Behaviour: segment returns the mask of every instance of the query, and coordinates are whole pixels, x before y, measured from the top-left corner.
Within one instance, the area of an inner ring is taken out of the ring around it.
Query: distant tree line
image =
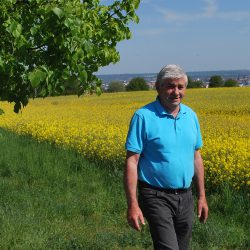
[[[229,78],[231,79],[223,80],[223,78],[219,75],[213,75],[215,76],[211,76],[208,83],[210,88],[217,87],[235,87],[239,85],[238,81],[234,79]],[[199,88],[204,87],[204,85],[203,81],[199,80],[192,80],[192,78],[190,77],[188,77],[188,88]]]
[[[113,92],[122,92],[126,90],[126,87],[122,81],[113,81],[109,83],[109,87],[108,87],[107,91],[112,93]]]
[[[238,80],[232,79],[227,79],[225,82],[222,77],[218,75],[215,75],[211,77],[209,81],[209,87],[235,87],[239,85],[240,84],[236,81]]]
[[[106,92],[110,92],[110,93],[114,92],[135,91],[140,91],[149,90],[150,88],[147,82],[144,78],[140,77],[136,77],[131,79],[127,85],[125,85],[122,81],[116,80],[109,83],[108,89],[104,89],[101,91]],[[224,81],[222,77],[218,75],[215,75],[210,77],[209,82],[208,80],[209,87],[235,87],[239,85],[236,79],[228,79]],[[64,81],[64,93],[65,95],[76,94],[78,90],[80,84],[77,79],[72,77],[68,80]],[[205,87],[206,83],[205,83],[201,80],[193,80],[192,78],[188,76],[188,83],[187,88],[200,88]]]
[[[203,82],[200,80],[194,80],[190,77],[188,75],[188,83],[187,88],[199,88],[203,87]]]
[[[127,85],[124,85],[124,83],[120,81],[113,81],[109,83],[109,88],[108,86],[107,92],[114,92],[131,91],[142,91],[149,90],[149,86],[145,79],[141,77],[134,77],[136,78],[132,78]]]

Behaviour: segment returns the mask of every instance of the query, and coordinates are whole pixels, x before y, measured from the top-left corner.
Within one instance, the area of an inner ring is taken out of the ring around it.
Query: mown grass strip
[[[64,149],[45,143],[39,143],[26,136],[18,136],[0,128],[0,233],[1,237],[0,244],[0,249],[129,249],[152,249],[148,226],[144,228],[142,233],[136,233],[126,225],[126,207],[121,178],[108,173],[105,167],[92,164],[84,160],[82,156],[72,150]],[[248,226],[249,216],[249,200],[246,194],[236,193],[227,188],[222,188],[220,194],[214,193],[209,195],[210,217],[206,225],[202,225],[195,221],[193,234],[192,249],[248,249],[250,245],[248,236],[249,232]]]

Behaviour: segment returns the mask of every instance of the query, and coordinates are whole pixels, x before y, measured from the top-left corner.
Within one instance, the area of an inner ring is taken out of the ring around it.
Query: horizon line
[[[226,70],[207,70],[191,71],[186,71],[187,74],[190,73],[207,72],[217,72],[221,71],[219,72],[234,71],[250,71],[250,69],[228,69]],[[148,72],[150,73],[143,72],[145,73],[110,73],[96,74],[97,76],[110,75],[123,75],[138,74],[159,74],[154,72]]]

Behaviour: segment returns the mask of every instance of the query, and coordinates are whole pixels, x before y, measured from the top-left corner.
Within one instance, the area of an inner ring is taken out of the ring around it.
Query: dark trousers
[[[144,216],[148,222],[155,250],[165,250],[169,249],[174,250],[187,250],[188,248],[191,237],[194,214],[194,201],[191,189],[187,191],[181,192],[176,194],[167,191],[159,190],[149,187],[141,187],[139,184],[139,204]]]

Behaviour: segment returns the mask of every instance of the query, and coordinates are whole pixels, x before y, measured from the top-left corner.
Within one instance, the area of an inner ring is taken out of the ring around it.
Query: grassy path
[[[73,151],[62,149],[46,143],[38,143],[28,137],[19,136],[0,129],[0,236],[0,249],[116,249],[152,249],[148,228],[144,228],[143,233],[136,233],[127,226],[125,220],[126,206],[122,186],[121,179],[117,177],[112,177],[102,168],[85,161],[82,157]],[[206,225],[201,225],[196,221],[194,227],[192,249],[246,249],[250,247],[248,235],[249,207],[249,199],[246,195],[234,193],[225,188],[221,194],[214,194],[209,196],[210,210],[210,219]]]

